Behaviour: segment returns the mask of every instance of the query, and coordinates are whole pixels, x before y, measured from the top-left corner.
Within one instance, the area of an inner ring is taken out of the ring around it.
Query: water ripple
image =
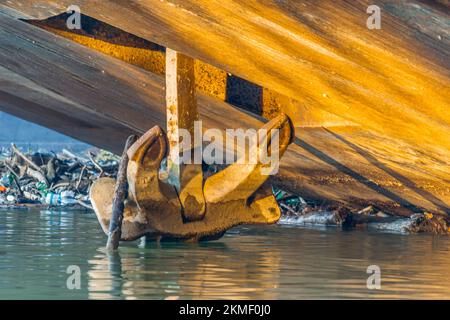
[[[109,255],[104,250],[105,238],[94,215],[80,212],[17,212],[0,212],[0,299],[44,299],[278,299],[383,298],[387,299],[406,298],[450,298],[450,277],[447,271],[450,260],[450,240],[446,237],[426,235],[413,235],[409,236],[358,231],[347,232],[334,228],[309,229],[290,226],[244,226],[230,230],[220,241],[196,244],[174,243],[146,243],[139,241],[123,244],[117,254]],[[371,275],[366,273],[368,265],[378,265],[381,270],[381,290],[367,290],[366,280]],[[65,272],[70,265],[79,266],[81,271],[81,290],[69,290],[66,285],[69,275]]]

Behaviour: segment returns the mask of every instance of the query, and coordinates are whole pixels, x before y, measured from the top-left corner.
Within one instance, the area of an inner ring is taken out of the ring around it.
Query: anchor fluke
[[[223,170],[208,178],[205,183],[204,191],[207,202],[211,203],[226,202],[243,199],[244,200],[251,196],[269,177],[269,163],[264,163],[260,157],[262,152],[261,148],[268,148],[267,153],[270,154],[272,147],[272,142],[275,137],[278,141],[276,162],[280,159],[293,139],[293,129],[292,122],[286,114],[281,114],[270,121],[261,128],[258,133],[259,139],[258,143],[248,153],[259,155],[253,163],[236,163],[232,164]]]

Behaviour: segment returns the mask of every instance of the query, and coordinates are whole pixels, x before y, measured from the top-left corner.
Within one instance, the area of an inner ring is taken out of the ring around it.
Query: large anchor
[[[128,149],[127,154],[129,159],[127,168],[128,195],[124,203],[123,220],[121,224],[121,240],[129,241],[145,236],[149,238],[191,240],[195,241],[218,239],[230,228],[240,224],[270,224],[278,221],[281,213],[271,188],[267,181],[269,175],[263,173],[263,169],[269,165],[258,160],[253,163],[239,161],[205,179],[201,162],[196,161],[187,165],[174,160],[180,156],[180,129],[186,129],[194,138],[194,122],[199,119],[195,91],[194,60],[175,51],[167,49],[166,62],[167,135],[159,126],[153,127],[142,136]],[[259,154],[263,147],[270,153],[272,145],[272,131],[277,131],[279,159],[292,141],[294,132],[290,119],[286,115],[281,114],[264,125],[259,132],[266,132],[266,143],[260,139],[248,152]],[[92,185],[90,195],[95,212],[104,231],[108,233],[112,214],[115,180],[110,178],[101,178]],[[192,140],[193,149],[202,148]],[[196,152],[191,152],[193,158]]]

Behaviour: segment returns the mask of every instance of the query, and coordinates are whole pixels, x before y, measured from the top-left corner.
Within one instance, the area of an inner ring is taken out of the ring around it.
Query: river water
[[[242,226],[231,230],[219,241],[195,244],[181,243],[147,243],[140,241],[122,244],[117,254],[107,255],[104,249],[106,238],[100,229],[94,214],[85,212],[15,211],[10,212],[0,211],[0,299],[268,299],[425,298],[450,298],[450,237],[426,235],[406,235],[360,231],[344,231],[334,228],[315,229],[281,225],[265,226]],[[380,268],[381,289],[367,289],[367,268],[374,264]],[[74,288],[79,278],[80,289]]]

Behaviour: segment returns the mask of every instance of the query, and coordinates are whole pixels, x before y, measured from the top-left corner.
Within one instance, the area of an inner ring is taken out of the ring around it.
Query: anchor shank
[[[167,136],[169,144],[169,155],[167,161],[167,165],[169,176],[169,181],[175,186],[178,191],[180,200],[182,205],[184,218],[189,221],[199,220],[203,217],[205,210],[205,202],[203,194],[203,177],[201,161],[198,156],[201,152],[201,139],[195,139],[195,135],[201,134],[195,128],[195,123],[199,118],[198,114],[195,87],[194,60],[191,58],[168,48],[166,51],[166,97],[167,119]]]

